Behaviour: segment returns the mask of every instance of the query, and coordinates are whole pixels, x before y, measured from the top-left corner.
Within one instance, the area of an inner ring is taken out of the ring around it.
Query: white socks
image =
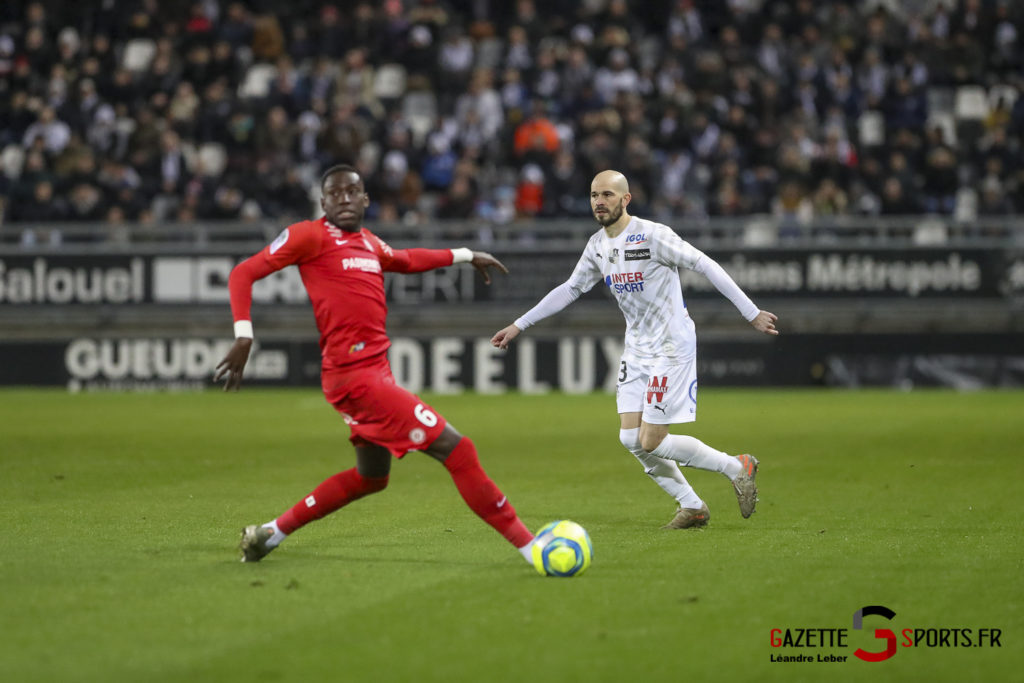
[[[533,541],[532,541],[517,549],[527,562],[532,565],[533,563],[532,551]]]
[[[713,448],[690,436],[669,434],[662,441],[651,453],[659,457],[676,461],[683,465],[721,473],[733,481],[742,471],[742,467],[737,459]]]
[[[273,535],[266,541],[266,546],[269,548],[275,548],[288,536],[279,529],[276,519],[261,526],[269,528],[273,531]]]
[[[680,471],[678,466],[674,463],[646,452],[640,447],[639,436],[639,428],[620,430],[620,442],[643,464],[645,471],[655,483],[678,502],[680,506],[685,508],[700,509],[703,503]]]

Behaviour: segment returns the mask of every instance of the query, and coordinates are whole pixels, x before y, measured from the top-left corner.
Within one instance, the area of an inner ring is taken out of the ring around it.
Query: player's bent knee
[[[390,477],[386,476],[382,477],[366,478],[366,488],[369,493],[375,493],[384,490],[388,485]]]
[[[637,450],[632,453],[644,468],[645,473],[652,476],[658,473],[660,468],[663,466],[663,461],[659,458],[641,450]]]
[[[665,434],[646,432],[648,433],[641,433],[639,439],[641,448],[647,452],[653,452],[661,443],[665,439]]]
[[[633,429],[620,429],[619,434],[620,443],[628,450],[632,452],[640,450],[641,446],[639,438],[639,431],[638,427]]]

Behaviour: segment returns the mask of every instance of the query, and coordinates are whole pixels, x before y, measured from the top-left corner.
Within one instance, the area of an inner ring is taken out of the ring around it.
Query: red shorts
[[[447,424],[445,419],[414,394],[396,384],[385,353],[377,359],[353,369],[322,370],[322,385],[326,399],[341,414],[351,429],[350,441],[356,446],[379,445],[388,448],[393,455],[400,458],[409,451],[425,449],[438,438]]]

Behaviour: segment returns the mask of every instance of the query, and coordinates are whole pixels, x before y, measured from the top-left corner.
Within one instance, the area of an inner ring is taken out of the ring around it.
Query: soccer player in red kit
[[[254,339],[250,315],[253,282],[287,266],[297,265],[315,312],[322,354],[322,387],[326,398],[350,425],[357,466],[331,476],[278,518],[263,525],[245,526],[240,544],[243,562],[258,562],[294,531],[362,497],[383,490],[387,485],[393,456],[400,458],[413,449],[422,451],[444,464],[467,505],[518,549],[529,563],[532,535],[519,519],[512,505],[482,469],[473,443],[417,396],[397,385],[389,367],[383,271],[410,273],[445,267],[458,263],[471,263],[490,283],[488,268],[508,271],[494,256],[465,249],[394,249],[361,225],[369,198],[357,169],[343,164],[326,170],[321,182],[323,218],[289,225],[270,245],[232,269],[229,286],[236,341],[216,369],[215,381],[226,378],[225,390],[238,389]]]

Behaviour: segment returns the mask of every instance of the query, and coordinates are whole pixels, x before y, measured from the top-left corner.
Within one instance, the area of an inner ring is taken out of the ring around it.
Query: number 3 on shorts
[[[422,404],[417,404],[414,410],[415,417],[425,426],[429,428],[435,426],[438,421],[438,416]]]

